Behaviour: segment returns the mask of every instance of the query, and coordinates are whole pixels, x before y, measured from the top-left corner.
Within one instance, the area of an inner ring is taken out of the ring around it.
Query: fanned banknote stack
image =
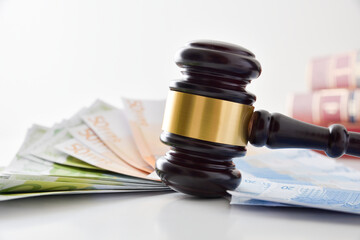
[[[97,193],[153,191],[166,191],[171,190],[161,182],[154,172],[155,161],[167,151],[168,147],[161,143],[159,139],[165,102],[166,101],[123,99],[123,108],[118,108],[99,100],[95,101],[90,107],[82,109],[72,117],[50,127],[34,125],[28,130],[23,144],[9,166],[0,171],[0,201],[21,198],[46,195]],[[229,191],[231,198],[231,204],[242,205],[255,205],[277,207],[309,207],[360,214],[360,172],[345,166],[337,161],[307,150],[258,150],[249,146],[247,156],[234,160],[235,164],[242,174],[242,182],[235,191]]]
[[[146,101],[123,99],[124,108],[120,109],[97,99],[90,107],[82,109],[72,117],[49,128],[42,126],[34,125],[28,130],[23,144],[9,166],[4,169],[0,176],[0,200],[5,200],[43,195],[117,192],[164,191],[171,190],[164,185],[154,173],[154,166],[156,158],[167,151],[167,147],[159,141],[164,105],[164,101]]]

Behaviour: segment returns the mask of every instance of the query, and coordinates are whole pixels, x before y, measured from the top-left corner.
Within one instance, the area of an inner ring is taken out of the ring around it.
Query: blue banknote
[[[236,190],[229,192],[232,196],[231,204],[273,206],[296,206],[309,207],[355,213],[360,213],[360,172],[354,169],[348,167],[334,160],[307,150],[278,150],[262,154],[236,159],[235,163],[237,167],[242,173],[242,183]]]

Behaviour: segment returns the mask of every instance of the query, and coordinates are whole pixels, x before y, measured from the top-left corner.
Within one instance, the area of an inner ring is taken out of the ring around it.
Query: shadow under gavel
[[[239,46],[222,42],[212,41],[196,41],[190,43],[179,51],[176,56],[176,64],[183,69],[183,79],[171,82],[165,110],[162,132],[160,140],[171,147],[164,157],[158,159],[156,163],[156,172],[165,184],[177,191],[192,195],[203,197],[218,197],[227,195],[227,190],[234,190],[241,183],[241,172],[234,167],[233,158],[244,156],[246,152],[246,146],[248,141],[255,146],[266,146],[270,148],[301,148],[323,150],[330,157],[339,157],[345,154],[356,156],[360,156],[360,133],[349,132],[341,125],[336,124],[326,128],[302,122],[277,113],[271,114],[265,110],[254,111],[255,96],[245,90],[246,85],[261,74],[261,67],[254,54],[248,50]]]

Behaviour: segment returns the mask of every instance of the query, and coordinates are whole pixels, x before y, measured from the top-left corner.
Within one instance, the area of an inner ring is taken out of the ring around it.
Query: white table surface
[[[300,208],[286,208],[243,206],[230,205],[228,199],[200,199],[191,197],[178,193],[164,193],[98,194],[90,195],[60,196],[52,196],[15,200],[0,203],[0,239],[208,239],[341,239],[360,239],[360,215],[356,215],[312,209]],[[360,160],[340,160],[347,165],[360,169]]]

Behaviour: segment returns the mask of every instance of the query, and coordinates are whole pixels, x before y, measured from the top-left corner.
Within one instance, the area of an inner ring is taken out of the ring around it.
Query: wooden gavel
[[[254,54],[248,50],[239,46],[222,42],[212,41],[196,41],[190,43],[179,51],[176,57],[176,64],[183,69],[184,78],[170,83],[170,89],[166,105],[160,140],[171,147],[164,157],[159,158],[156,163],[156,172],[165,184],[177,191],[192,195],[203,197],[218,197],[227,195],[226,191],[235,189],[241,183],[241,175],[233,163],[233,158],[245,155],[247,142],[259,147],[264,145],[270,148],[302,148],[324,150],[329,157],[339,157],[345,154],[360,156],[360,133],[349,132],[341,125],[336,124],[326,128],[302,122],[277,113],[271,114],[265,110],[254,111],[255,96],[245,90],[246,85],[261,74],[261,67]]]

